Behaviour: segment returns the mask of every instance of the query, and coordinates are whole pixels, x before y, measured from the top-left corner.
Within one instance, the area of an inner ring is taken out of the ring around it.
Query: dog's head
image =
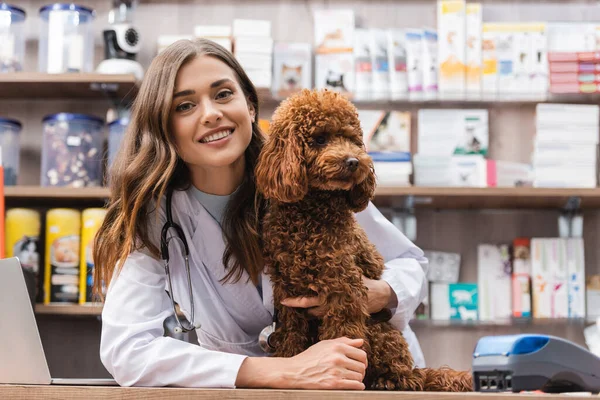
[[[275,112],[267,140],[261,153],[255,170],[257,188],[265,197],[282,202],[298,202],[312,189],[336,191],[341,190],[347,193],[348,203],[352,210],[359,211],[364,209],[374,194],[375,178],[372,160],[366,152],[357,111],[350,101],[338,93],[325,90],[318,91],[306,89],[284,101]]]

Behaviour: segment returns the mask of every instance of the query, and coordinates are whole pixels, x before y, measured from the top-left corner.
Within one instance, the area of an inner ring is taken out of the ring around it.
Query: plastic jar
[[[60,113],[47,116],[43,119],[43,133],[41,179],[41,186],[68,186],[75,187],[100,186],[102,182],[103,146],[103,131],[104,121],[100,118],[93,116],[81,114]]]
[[[26,18],[26,14],[24,10],[18,7],[4,3],[0,3],[0,73],[21,71],[23,68],[25,49],[24,22]]]
[[[17,184],[17,180],[19,169],[20,141],[20,134],[22,126],[19,121],[12,119],[0,117],[0,142],[2,158],[2,163],[4,171],[4,186],[13,186]]]
[[[93,72],[93,53],[94,49],[93,24],[92,24],[95,14],[92,9],[74,4],[57,3],[44,6],[40,9],[41,29],[39,44],[39,72],[54,73],[77,72]]]
[[[108,166],[111,166],[117,153],[119,149],[125,132],[129,123],[129,118],[120,118],[115,120],[108,124],[109,131],[108,142]]]

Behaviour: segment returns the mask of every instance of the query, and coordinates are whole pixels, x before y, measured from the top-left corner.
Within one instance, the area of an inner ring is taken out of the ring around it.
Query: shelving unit
[[[583,189],[513,188],[472,188],[450,187],[425,187],[409,186],[405,187],[379,186],[376,191],[376,202],[383,205],[388,204],[401,197],[412,196],[415,206],[420,208],[459,209],[483,209],[492,208],[515,209],[541,209],[548,208],[557,209],[563,207],[570,198],[576,197],[581,199],[581,207],[589,209],[600,208],[600,188],[588,189]],[[5,188],[5,197],[8,205],[41,203],[48,204],[77,204],[104,203],[109,196],[109,189],[105,187],[83,188],[41,187],[33,186],[10,186]]]
[[[137,82],[134,76],[129,74],[119,74],[113,75],[93,73],[78,73],[52,74],[29,72],[10,73],[0,74],[0,98],[4,100],[11,99],[34,99],[45,100],[62,98],[77,99],[101,99],[108,94],[120,99],[127,99],[133,97],[137,92]]]
[[[35,314],[54,315],[83,316],[100,316],[102,311],[102,305],[59,305],[50,305],[36,304],[35,309]]]
[[[100,316],[102,312],[103,307],[101,303],[96,304],[87,305],[67,304],[52,304],[48,305],[40,304],[36,304],[35,309],[35,313],[41,315],[51,315],[74,316],[79,316],[83,317],[88,316]],[[178,308],[177,308],[179,316],[184,315],[180,313]]]
[[[475,328],[482,327],[540,327],[580,326],[583,327],[595,323],[595,321],[588,319],[572,319],[562,318],[560,319],[511,319],[491,321],[451,320],[431,320],[427,319],[412,320],[409,324],[414,327],[421,328],[467,327],[471,327]]]
[[[45,206],[53,207],[102,206],[106,201],[109,195],[109,189],[102,187],[74,188],[27,186],[7,186],[5,189],[5,199],[7,207],[35,207],[41,204]]]

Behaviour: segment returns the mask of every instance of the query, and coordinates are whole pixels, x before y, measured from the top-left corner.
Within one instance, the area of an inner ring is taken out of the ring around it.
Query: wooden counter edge
[[[220,400],[239,399],[267,400],[285,398],[292,398],[297,400],[330,399],[340,400],[369,399],[387,399],[420,400],[424,399],[431,400],[468,399],[473,400],[481,399],[510,400],[523,398],[544,397],[551,399],[572,399],[574,396],[560,395],[534,396],[530,394],[510,394],[452,393],[419,392],[329,391],[298,390],[252,389],[204,389],[182,388],[149,388],[137,387],[133,388],[119,387],[77,386],[43,385],[0,385],[0,399],[27,399],[36,400],[59,399],[63,400],[82,399],[99,399],[108,400],[117,399],[124,400],[133,399],[191,399],[212,399],[216,398]]]

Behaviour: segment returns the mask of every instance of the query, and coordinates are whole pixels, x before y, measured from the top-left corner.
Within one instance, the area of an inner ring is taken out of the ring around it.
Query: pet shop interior
[[[357,108],[365,146],[373,161],[377,182],[373,201],[385,217],[421,249],[428,260],[426,296],[409,323],[422,348],[427,366],[473,371],[475,399],[502,391],[501,399],[545,392],[576,392],[595,397],[600,389],[600,246],[600,189],[598,185],[598,152],[600,113],[600,3],[594,0],[178,0],[81,0],[74,4],[32,0],[0,1],[0,142],[3,177],[0,206],[1,258],[19,257],[50,375],[68,378],[111,378],[99,357],[102,303],[92,300],[93,239],[106,213],[108,172],[128,127],[131,105],[152,58],[179,39],[210,38],[233,53],[259,91],[260,126],[268,138],[271,117],[283,99],[305,88],[342,92]],[[7,385],[0,379],[0,398],[121,398],[125,389],[100,387]],[[243,398],[245,392],[146,388],[130,396],[181,396]],[[385,392],[293,392],[293,398],[376,398]],[[198,344],[195,333],[180,333],[166,325],[165,335]],[[396,393],[399,398],[438,398],[432,393]],[[260,389],[266,400],[287,394]],[[10,330],[12,322],[2,317],[0,331]]]

